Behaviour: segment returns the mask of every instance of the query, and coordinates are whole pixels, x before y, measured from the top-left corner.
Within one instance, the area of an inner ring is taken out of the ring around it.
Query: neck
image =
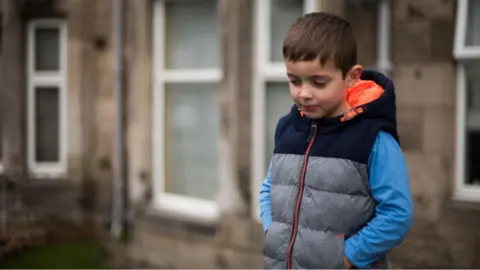
[[[351,107],[347,102],[343,102],[337,109],[330,114],[325,116],[324,118],[334,118],[342,115],[349,111],[351,108]]]

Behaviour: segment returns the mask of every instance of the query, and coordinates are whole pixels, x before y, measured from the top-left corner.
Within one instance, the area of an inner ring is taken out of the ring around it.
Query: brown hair
[[[283,46],[283,55],[285,60],[294,62],[299,61],[310,61],[318,59],[323,67],[327,61],[332,60],[336,67],[342,71],[343,78],[351,68],[357,63],[357,47],[356,40],[351,24],[339,16],[331,13],[321,12],[314,12],[299,18],[292,26],[284,39]]]

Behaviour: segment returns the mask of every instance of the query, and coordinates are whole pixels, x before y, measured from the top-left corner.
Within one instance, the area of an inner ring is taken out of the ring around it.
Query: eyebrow
[[[331,80],[331,77],[326,75],[314,75],[310,76],[307,76],[313,79],[330,80]],[[294,77],[298,78],[299,76],[289,73],[287,73],[287,76],[290,77]]]

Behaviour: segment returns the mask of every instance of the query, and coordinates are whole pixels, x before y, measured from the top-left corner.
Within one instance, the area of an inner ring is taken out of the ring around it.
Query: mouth
[[[306,105],[302,106],[304,111],[308,112],[312,112],[316,110],[318,107],[319,106],[304,106]]]

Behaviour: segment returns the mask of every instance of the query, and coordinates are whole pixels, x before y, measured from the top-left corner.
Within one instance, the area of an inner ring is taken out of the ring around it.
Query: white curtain
[[[217,100],[218,83],[166,83],[166,110],[167,150],[166,154],[167,164],[167,192],[198,198],[210,200],[214,199],[217,183],[217,169],[219,129],[219,114]],[[166,44],[166,69],[193,69],[218,68],[220,64],[219,27],[216,12],[216,0],[176,1],[167,1],[165,6],[166,22],[165,38]]]
[[[167,153],[167,159],[170,159],[171,181],[171,190],[167,191],[177,194],[206,199],[212,199],[216,190],[218,148],[219,132],[219,115],[217,103],[217,84],[196,83],[194,84],[168,84],[166,88],[167,96],[168,108],[172,108],[171,112],[167,113],[168,117],[167,122],[170,126],[167,130],[169,131],[167,143],[171,144],[167,147],[172,150]]]
[[[274,136],[276,125],[281,117],[285,115],[290,112],[290,109],[293,104],[292,100],[289,93],[289,87],[287,82],[269,82],[266,86],[266,97],[267,101],[266,108],[266,131],[265,135],[266,145],[266,158],[265,163],[266,168],[268,168],[269,162],[274,149]]]
[[[219,67],[220,63],[220,46],[219,26],[216,11],[216,1],[212,0],[198,0],[194,1],[167,1],[166,6],[166,68],[171,69],[188,68],[186,69],[201,68],[210,68]]]
[[[282,48],[283,40],[288,30],[298,17],[302,16],[303,12],[303,0],[271,0],[272,5],[271,8],[271,16],[270,20],[271,30],[271,51],[270,60],[273,62],[282,62],[283,60]]]

